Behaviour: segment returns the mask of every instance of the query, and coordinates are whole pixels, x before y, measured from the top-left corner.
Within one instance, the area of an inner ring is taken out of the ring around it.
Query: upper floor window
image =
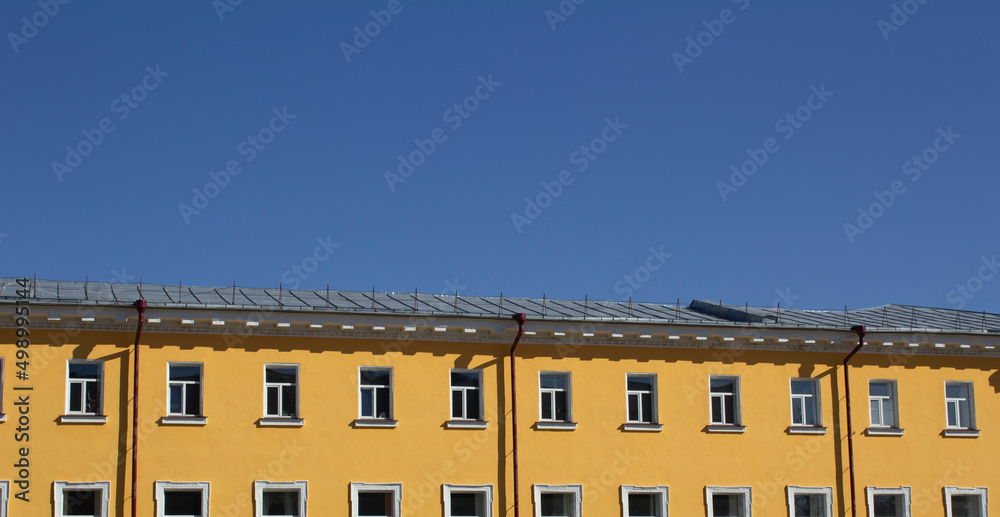
[[[103,410],[102,403],[103,361],[95,360],[69,360],[68,365],[67,394],[66,409],[67,415],[101,415]]]
[[[872,427],[886,428],[898,428],[896,382],[889,380],[872,380],[869,384],[870,410],[870,419]]]
[[[817,427],[821,426],[821,417],[819,399],[819,385],[817,379],[791,379],[791,404],[792,426],[800,426]]]
[[[544,422],[572,422],[571,378],[569,372],[548,372],[539,374],[540,392],[540,420]]]
[[[947,418],[947,428],[961,430],[975,430],[975,418],[974,409],[973,390],[971,382],[945,382],[945,395]]]
[[[200,416],[202,412],[202,363],[168,363],[168,383],[169,415],[184,416]]]
[[[265,368],[265,416],[272,418],[298,418],[298,364],[267,364]]]
[[[82,483],[55,481],[53,488],[53,504],[55,517],[87,516],[92,517],[108,517],[110,481]]]
[[[482,385],[482,370],[466,370],[454,369],[450,371],[451,393],[451,418],[455,420],[483,420],[482,403],[483,394]]]
[[[392,397],[392,368],[379,368],[363,367],[360,371],[360,389],[359,393],[360,419],[375,419],[392,420],[393,416]]]
[[[657,422],[656,380],[656,376],[651,374],[627,374],[627,422],[652,424]]]
[[[741,421],[740,414],[740,399],[739,376],[710,376],[711,415],[711,425],[724,425],[739,426]]]

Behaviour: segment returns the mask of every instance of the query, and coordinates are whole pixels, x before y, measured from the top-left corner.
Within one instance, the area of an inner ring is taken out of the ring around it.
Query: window
[[[400,517],[401,507],[401,483],[379,484],[351,483],[351,517]]]
[[[369,368],[365,367],[360,369],[360,389],[359,393],[360,399],[360,419],[371,419],[392,420],[393,413],[392,400],[392,368]]]
[[[298,365],[290,364],[285,365],[275,364],[267,364],[265,368],[265,416],[271,418],[288,418],[293,419],[298,418]]]
[[[739,376],[710,376],[711,415],[711,425],[717,425],[740,426]]]
[[[307,503],[307,481],[282,482],[254,481],[255,507],[255,517],[306,517]]]
[[[708,486],[706,489],[706,497],[707,513],[708,517],[751,517],[751,487],[726,487]]]
[[[832,487],[808,487],[788,486],[787,488],[789,511],[789,517],[832,517],[832,498],[833,496]]]
[[[910,487],[890,488],[883,488],[867,487],[866,491],[868,506],[868,517],[910,517]]]
[[[970,488],[944,487],[946,508],[946,517],[988,517],[988,508],[987,489],[983,487]]]
[[[68,365],[67,394],[66,411],[68,415],[92,415],[96,416],[102,414],[102,387],[103,361],[77,360],[69,360]]]
[[[473,486],[444,484],[443,489],[443,497],[445,509],[444,517],[493,517],[493,485],[483,485]]]
[[[668,487],[664,486],[648,487],[641,487],[622,485],[621,490],[623,517],[667,517],[668,493]]]
[[[156,481],[155,486],[155,492],[157,517],[172,517],[176,516],[189,517],[207,517],[209,513],[209,486],[208,482],[178,483],[163,481]]]
[[[9,495],[9,481],[0,481],[0,517],[7,517],[8,515],[7,511]]]
[[[172,416],[189,416],[196,417],[202,415],[202,363],[168,363],[168,399],[169,403],[168,414]]]
[[[653,424],[657,422],[656,376],[648,374],[628,374],[626,391],[627,397],[627,422],[634,423]]]
[[[897,394],[895,381],[887,380],[872,380],[869,387],[870,407],[870,419],[872,428],[899,428],[899,424],[897,416]]]
[[[822,426],[821,419],[821,413],[819,399],[819,385],[817,379],[791,379],[791,403],[792,425],[795,426],[818,427]]]
[[[56,481],[54,485],[54,496],[53,501],[55,517],[85,516],[94,517],[108,517],[109,495],[110,482],[79,483]]]
[[[975,419],[972,382],[945,382],[945,388],[946,392],[945,395],[947,418],[947,428],[961,430],[975,430]]]
[[[582,485],[537,485],[533,486],[535,517],[581,517],[582,508]]]
[[[482,387],[482,374],[480,370],[463,370],[453,369],[450,374],[451,388],[451,419],[456,420],[483,420],[482,405],[483,392]]]
[[[572,414],[571,381],[570,374],[565,372],[556,373],[540,373],[539,379],[540,385],[540,421],[545,422],[572,422]]]

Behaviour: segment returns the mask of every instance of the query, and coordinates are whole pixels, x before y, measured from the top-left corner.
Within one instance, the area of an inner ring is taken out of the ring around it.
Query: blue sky
[[[434,293],[604,299],[686,303],[694,298],[798,308],[857,308],[896,303],[1000,312],[997,211],[1000,66],[997,2],[763,2],[755,0],[696,2],[427,2],[423,1],[295,2],[213,1],[98,3],[35,0],[0,3],[0,22],[8,45],[0,50],[0,162],[7,206],[0,224],[0,275],[54,279],[255,286]]]

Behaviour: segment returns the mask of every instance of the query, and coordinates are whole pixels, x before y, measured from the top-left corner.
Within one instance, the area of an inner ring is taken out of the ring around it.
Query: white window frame
[[[393,507],[392,512],[392,517],[401,517],[401,511],[402,489],[402,483],[371,483],[353,482],[350,484],[351,496],[351,517],[359,517],[358,497],[361,492],[391,492],[393,495],[392,500]]]
[[[70,416],[93,417],[99,417],[104,415],[104,383],[105,373],[103,360],[81,359],[67,359],[66,376],[66,384],[65,415]],[[72,364],[96,364],[100,366],[97,382],[98,386],[97,391],[99,395],[98,410],[96,413],[86,412],[86,388],[88,383],[96,381],[78,380],[72,380],[70,377],[70,369]],[[71,411],[71,384],[81,384],[81,396],[85,398],[82,402],[81,411]]]
[[[9,484],[9,481],[3,480],[0,483],[0,517],[8,517]]]
[[[493,517],[493,484],[479,485],[457,485],[444,483],[442,486],[442,493],[444,508],[444,517],[457,517],[452,515],[451,502],[451,495],[454,493],[480,493],[484,494],[485,517]]]
[[[946,517],[953,517],[952,508],[952,497],[956,495],[963,496],[979,496],[980,500],[980,511],[982,517],[986,517],[989,515],[988,510],[988,489],[984,487],[964,488],[953,486],[947,486],[943,488],[945,496],[946,513]]]
[[[572,378],[572,372],[564,371],[540,371],[538,375],[539,389],[539,422],[552,423],[573,423],[573,401]],[[565,390],[555,388],[542,388],[541,383],[543,375],[556,375],[565,377],[567,386]],[[556,400],[555,393],[565,391],[566,395],[566,419],[562,420],[556,418]],[[552,418],[546,420],[543,416],[543,398],[547,395],[551,396],[552,402]]]
[[[263,510],[264,492],[271,491],[299,491],[299,517],[307,517],[307,502],[308,494],[307,481],[292,481],[286,482],[264,481],[259,480],[254,482],[254,517],[264,517]]]
[[[654,425],[659,423],[658,414],[658,382],[657,375],[653,373],[628,373],[626,376],[626,422],[630,424],[641,424]],[[651,378],[652,384],[650,391],[638,390],[632,390],[628,388],[628,380],[634,377],[640,377]],[[631,420],[629,413],[629,409],[630,401],[633,396],[636,396],[639,409],[639,420]],[[641,400],[643,394],[648,394],[652,413],[648,419],[644,419],[645,415],[642,415],[642,407]]]
[[[741,405],[741,384],[739,375],[710,375],[709,384],[710,403],[709,406],[709,421],[712,426],[723,426],[738,427],[742,426]],[[711,381],[715,379],[730,379],[734,380],[733,386],[734,390],[732,395],[733,399],[733,409],[732,422],[726,422],[725,407],[724,401],[727,394],[722,393],[718,394],[712,392]],[[717,397],[722,405],[723,415],[723,422],[718,422],[712,420],[712,408]]]
[[[581,517],[582,513],[583,489],[583,484],[552,485],[544,484],[534,484],[533,489],[534,517],[542,517],[541,510],[541,497],[545,494],[571,494],[573,497],[573,510],[575,514],[569,517]]]
[[[155,489],[156,517],[171,517],[165,515],[166,492],[177,491],[201,491],[202,495],[202,500],[201,517],[209,517],[209,503],[210,491],[208,482],[185,482],[155,481]]]
[[[787,501],[789,512],[789,517],[796,517],[794,513],[795,512],[794,499],[796,495],[822,495],[824,499],[823,511],[826,513],[821,517],[834,517],[832,508],[833,492],[832,487],[806,487],[789,485],[786,490],[787,496]]]
[[[167,415],[173,417],[200,417],[204,415],[204,365],[200,362],[167,362]],[[172,366],[187,367],[197,367],[199,370],[199,377],[197,382],[187,381],[171,381],[170,374]],[[197,384],[199,403],[199,410],[196,414],[192,414],[187,411],[187,392],[193,384]],[[182,390],[181,400],[183,408],[181,413],[175,413],[171,412],[171,388],[175,385],[180,385]]]
[[[869,405],[868,409],[871,428],[884,429],[899,429],[898,396],[897,384],[895,380],[889,379],[871,379],[869,382]],[[890,389],[890,396],[888,397],[871,395],[871,386],[873,383],[888,384]],[[871,403],[878,400],[879,408],[880,422],[876,422],[871,419]],[[893,421],[887,424],[885,421],[885,411],[886,404],[890,404],[893,411]]]
[[[643,486],[621,485],[621,494],[622,517],[630,517],[630,513],[628,497],[631,493],[646,494],[655,494],[660,496],[660,501],[658,507],[661,517],[668,517],[669,499],[669,490],[668,486]]]
[[[394,371],[393,367],[365,366],[360,366],[358,372],[358,420],[394,421]],[[377,398],[378,389],[384,387],[371,385],[367,386],[363,385],[362,376],[364,371],[387,371],[389,374],[389,384],[388,388],[389,394],[389,406],[386,419],[378,416],[379,410],[377,406]],[[364,390],[372,390],[372,416],[367,416],[363,414],[363,406],[362,401]]]
[[[101,507],[99,517],[108,517],[109,513],[109,503],[110,481],[88,482],[53,481],[53,495],[54,517],[68,517],[63,514],[64,498],[63,494],[65,490],[97,490],[100,494],[98,498],[101,503]]]
[[[903,504],[903,517],[911,517],[911,488],[907,486],[895,488],[882,488],[870,486],[866,488],[866,496],[868,508],[867,517],[874,517],[874,500],[875,496],[887,495],[892,496],[901,496]]]
[[[743,499],[743,509],[745,517],[751,517],[752,505],[752,488],[748,486],[725,487],[721,486],[706,486],[705,490],[706,504],[706,513],[708,517],[714,517],[714,507],[713,496],[717,494],[722,495],[735,494],[742,495]]]
[[[263,394],[263,414],[265,419],[272,419],[297,420],[301,418],[301,409],[300,405],[301,391],[301,384],[300,365],[287,363],[265,363],[263,373],[264,373]],[[267,369],[272,368],[294,368],[295,372],[295,382],[294,382],[296,402],[295,414],[291,416],[283,416],[281,407],[282,403],[282,386],[286,386],[289,384],[275,382],[271,383],[267,381]],[[276,415],[268,414],[268,396],[267,392],[269,387],[278,387],[278,411]]]
[[[969,431],[974,431],[977,429],[976,424],[976,415],[975,406],[974,387],[973,383],[969,381],[947,381],[944,383],[945,391],[946,415],[946,430]],[[969,427],[965,427],[961,426],[960,402],[965,399],[951,398],[947,396],[947,387],[955,385],[965,385],[968,389]],[[956,403],[957,425],[953,426],[948,422],[952,402]]]
[[[811,378],[791,378],[789,384],[791,403],[790,412],[791,423],[792,427],[805,428],[819,428],[823,427],[822,417],[821,394],[821,387],[819,379]],[[814,414],[812,415],[815,421],[815,425],[810,425],[804,422],[798,423],[794,421],[795,410],[795,406],[797,402],[801,404],[803,417],[807,419],[806,410],[806,399],[810,397],[813,399]],[[813,386],[813,394],[809,395],[795,394],[792,390],[795,382],[810,382]]]
[[[449,384],[450,388],[449,395],[449,405],[450,411],[448,420],[481,421],[484,419],[483,414],[484,409],[483,404],[484,400],[483,377],[483,371],[480,369],[464,369],[454,368],[449,371]],[[478,384],[476,388],[464,387],[461,386],[457,387],[451,384],[451,375],[454,373],[476,374],[478,377]],[[474,390],[478,391],[479,405],[479,414],[470,416],[467,407],[467,392]],[[455,391],[462,391],[462,418],[456,418],[453,398]]]

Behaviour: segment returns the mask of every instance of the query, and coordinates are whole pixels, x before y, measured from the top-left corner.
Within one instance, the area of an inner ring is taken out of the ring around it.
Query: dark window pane
[[[628,397],[628,419],[631,421],[638,421],[639,415],[639,398],[637,395],[631,394]]]
[[[555,393],[555,419],[563,421],[568,421],[569,418],[568,413],[568,406],[567,393],[562,391]]]
[[[467,396],[467,409],[468,411],[467,418],[472,419],[480,419],[480,409],[479,390],[468,390],[466,394]]]
[[[263,494],[263,515],[268,516],[272,516],[289,515],[298,516],[299,496],[298,491],[265,491]]]
[[[899,511],[902,505],[896,501],[899,496],[893,495],[876,495],[873,497],[874,509],[874,517],[902,517]]]
[[[361,391],[361,411],[362,417],[370,418],[374,417],[373,402],[373,393],[371,389],[367,389]]]
[[[390,516],[392,508],[391,502],[392,492],[360,492],[358,495],[358,516]]]
[[[297,407],[296,390],[295,386],[282,386],[282,416],[291,416],[293,417],[297,415]]]
[[[815,394],[815,383],[812,381],[792,381],[791,386],[791,393],[799,395],[811,395]]]
[[[552,394],[548,393],[543,393],[541,399],[542,406],[541,411],[543,420],[551,420],[553,417],[552,398]]]
[[[266,382],[273,383],[296,383],[296,368],[286,367],[269,367],[266,371]]]
[[[742,496],[735,494],[713,494],[713,517],[744,517],[742,505]]]
[[[652,377],[644,376],[628,376],[627,389],[631,390],[646,391],[652,391],[653,385],[653,381]]]
[[[378,388],[376,392],[376,409],[378,413],[376,416],[378,418],[387,419],[391,418],[390,397],[390,390],[387,388]]]
[[[451,515],[458,517],[482,516],[482,493],[451,493]]]
[[[723,423],[722,416],[722,408],[723,406],[721,398],[717,397],[713,397],[711,401],[712,408],[712,423]]]
[[[946,390],[948,398],[968,398],[968,386],[963,384],[951,384],[946,386]]]
[[[388,387],[390,384],[390,372],[387,370],[361,370],[361,384],[369,386],[384,386]]]
[[[461,390],[452,390],[452,417],[457,419],[466,417],[462,413],[463,408],[462,405],[462,394]]]
[[[890,383],[871,382],[870,385],[870,396],[874,396],[889,397],[891,394]]]
[[[656,500],[658,499],[657,494],[652,494],[628,493],[629,513],[628,517],[658,517]]]
[[[197,366],[176,366],[172,365],[170,368],[170,380],[175,381],[189,381],[196,382],[200,381],[200,374],[201,368]]]
[[[174,491],[173,490],[164,492],[165,501],[164,508],[164,514],[168,516],[201,516],[202,502],[202,491],[196,491],[182,490]]]
[[[980,510],[979,496],[971,495],[955,495],[951,497],[952,513],[952,517],[982,517]]]
[[[169,395],[170,413],[174,414],[178,414],[182,413],[183,407],[183,387],[179,385],[174,385],[169,387]]]
[[[824,497],[820,495],[796,495],[794,499],[795,509],[795,517],[823,517],[823,509]]]
[[[805,424],[811,426],[817,425],[816,416],[816,409],[814,399],[813,397],[808,397],[805,402]]]
[[[711,393],[734,393],[734,389],[735,381],[730,378],[714,378],[710,380],[711,388]]]
[[[451,372],[451,380],[452,386],[471,387],[479,387],[479,374],[470,372]]]
[[[551,516],[566,516],[573,515],[572,494],[541,494],[541,515],[546,517]]]
[[[724,405],[725,407],[725,424],[735,424],[734,397],[725,397]]]
[[[652,396],[649,394],[643,394],[641,397],[641,401],[643,422],[649,423],[653,423],[653,419]]]
[[[63,490],[63,514],[69,516],[95,516],[100,515],[100,493],[96,490]]]
[[[188,385],[186,388],[186,414],[194,416],[197,416],[201,414],[200,401],[200,390],[198,385]]]
[[[101,364],[97,363],[71,363],[69,366],[69,378],[94,379],[100,379]]]
[[[69,410],[72,412],[79,412],[83,410],[82,402],[82,385],[79,383],[70,383],[70,399]]]
[[[549,388],[566,389],[568,386],[568,376],[560,374],[545,374],[541,375],[540,382],[542,388]]]
[[[100,403],[100,382],[88,382],[86,385],[86,407],[85,412],[93,414],[97,414],[101,412]]]
[[[266,391],[267,391],[267,398],[266,402],[267,406],[267,415],[278,415],[278,387],[268,387]]]

